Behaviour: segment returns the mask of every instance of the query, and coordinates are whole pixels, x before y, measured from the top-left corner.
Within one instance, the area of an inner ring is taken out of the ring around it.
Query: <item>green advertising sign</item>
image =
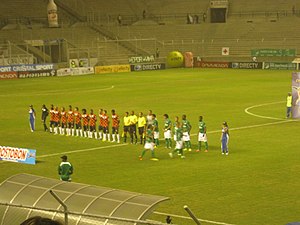
[[[251,56],[267,57],[278,56],[276,57],[284,56],[288,56],[292,57],[296,56],[296,49],[255,49],[251,50]]]

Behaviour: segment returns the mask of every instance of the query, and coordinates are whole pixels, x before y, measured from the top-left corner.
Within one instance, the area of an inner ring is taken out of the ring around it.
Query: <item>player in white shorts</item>
[[[190,123],[186,118],[186,115],[182,115],[182,125],[183,135],[183,139],[185,147],[184,150],[187,150],[192,151],[191,147],[190,136],[190,132],[192,127]]]
[[[152,151],[151,152],[151,156],[152,156],[151,160],[155,161],[159,161],[158,160],[155,156],[154,147],[154,142],[153,142],[154,140],[153,129],[151,124],[148,124],[147,126],[146,137],[145,141],[144,150],[143,150],[141,155],[139,157],[140,160],[143,160],[143,157],[148,150]]]
[[[165,140],[166,148],[171,148],[172,146],[171,133],[172,123],[170,119],[169,118],[168,114],[164,114],[164,136]]]
[[[203,118],[201,115],[199,118],[198,128],[199,126],[198,142],[198,149],[195,151],[197,152],[201,151],[201,142],[204,142],[205,148],[205,152],[208,152],[208,146],[206,130],[206,125],[204,121],[203,122]]]

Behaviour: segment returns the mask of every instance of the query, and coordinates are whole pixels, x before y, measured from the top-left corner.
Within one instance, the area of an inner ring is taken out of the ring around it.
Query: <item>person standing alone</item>
[[[35,118],[36,116],[35,111],[32,104],[31,106],[30,104],[29,109],[29,123],[31,131],[32,132],[34,132],[35,128]]]
[[[287,109],[286,118],[290,118],[291,117],[292,107],[292,94],[290,93],[288,93],[286,104]]]

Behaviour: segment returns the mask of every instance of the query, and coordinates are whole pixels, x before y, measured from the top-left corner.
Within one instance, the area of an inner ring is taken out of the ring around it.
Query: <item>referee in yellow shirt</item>
[[[141,112],[139,113],[138,122],[138,130],[140,138],[140,143],[141,145],[144,144],[145,136],[146,119],[143,115],[143,113]]]
[[[287,105],[287,113],[286,118],[290,118],[292,110],[292,94],[290,93],[288,93],[286,107]]]
[[[130,119],[129,114],[130,113],[126,112],[124,117],[123,118],[123,124],[124,122],[123,131],[124,143],[126,143],[127,137],[127,133],[129,132],[130,124]]]
[[[131,140],[131,144],[135,143],[136,145],[137,141],[136,127],[137,121],[138,123],[138,119],[137,117],[134,113],[134,111],[131,111],[131,115],[129,117],[130,124],[129,129],[130,136]]]

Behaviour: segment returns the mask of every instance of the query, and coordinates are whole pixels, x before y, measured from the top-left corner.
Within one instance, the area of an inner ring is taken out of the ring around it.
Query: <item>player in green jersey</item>
[[[151,115],[153,116],[153,127],[154,135],[154,139],[155,149],[159,144],[159,131],[158,122],[155,114]]]
[[[69,183],[71,180],[71,174],[73,174],[73,167],[71,163],[67,161],[67,156],[65,155],[61,157],[62,161],[59,166],[58,169],[58,173],[60,176],[60,180],[64,181],[68,181]]]
[[[190,131],[192,127],[189,121],[187,120],[186,115],[182,115],[182,124],[183,136],[184,146],[185,146],[184,150],[187,150],[192,151],[191,146],[190,135]]]
[[[173,135],[174,138],[175,143],[176,141],[176,131],[178,127],[177,125],[179,122],[179,117],[177,116],[175,116],[175,119],[173,125],[173,130],[174,136]]]
[[[169,118],[168,114],[164,114],[164,136],[165,140],[166,148],[171,148],[172,146],[171,132],[172,124],[171,120]]]
[[[138,157],[140,158],[138,159],[143,160],[143,157],[148,150],[152,151],[151,152],[151,156],[152,156],[151,160],[155,161],[159,161],[158,160],[155,156],[154,147],[154,133],[153,128],[151,124],[148,124],[147,127],[145,139],[144,151],[143,149],[141,156]]]
[[[185,158],[183,151],[183,130],[181,126],[180,122],[177,121],[175,126],[176,126],[175,132],[176,140],[176,144],[175,149],[171,152],[169,154],[170,157],[173,158],[173,154],[177,152],[180,157],[181,155],[181,158]]]
[[[195,151],[197,152],[201,151],[201,142],[204,142],[205,148],[205,152],[208,152],[208,146],[206,130],[206,125],[204,121],[203,120],[203,116],[200,116],[199,119],[198,128],[199,126],[198,142],[198,150]]]

